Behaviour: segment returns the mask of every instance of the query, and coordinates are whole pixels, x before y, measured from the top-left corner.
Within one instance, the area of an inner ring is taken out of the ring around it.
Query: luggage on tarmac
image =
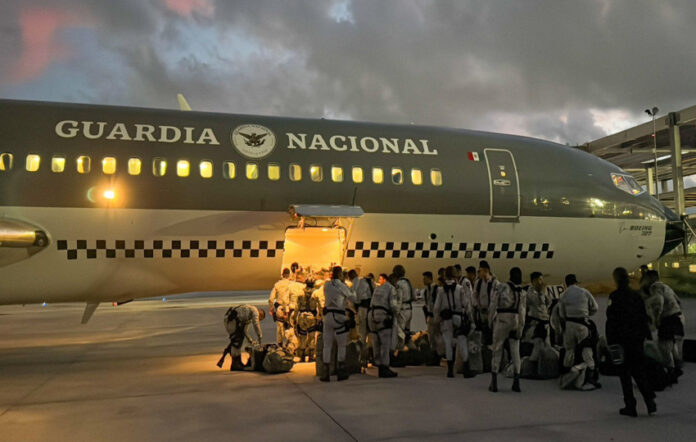
[[[263,367],[263,362],[269,350],[277,348],[277,344],[267,344],[263,346],[258,346],[251,349],[250,357],[251,359],[251,366],[253,371],[266,371]]]
[[[483,336],[482,332],[477,330],[470,333],[468,337],[469,362],[471,371],[479,374],[482,373],[491,371],[491,365],[492,353],[489,347],[483,343]]]
[[[272,374],[289,372],[292,368],[294,364],[294,358],[293,353],[286,349],[277,347],[275,348],[269,349],[263,361],[263,367],[266,372]]]
[[[557,378],[559,375],[559,352],[549,345],[545,345],[540,352],[537,368],[537,379],[548,379]]]

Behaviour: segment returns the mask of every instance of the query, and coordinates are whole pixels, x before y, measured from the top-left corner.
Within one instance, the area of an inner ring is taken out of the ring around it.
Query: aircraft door
[[[332,265],[338,265],[342,264],[347,231],[343,228],[321,227],[291,227],[286,229],[282,264],[282,268],[289,268],[293,262],[297,262],[305,269],[310,268],[315,271],[328,268]]]
[[[520,195],[518,174],[514,157],[510,151],[501,149],[484,149],[489,175],[490,201],[491,221],[500,221],[515,222],[519,220],[520,208]]]

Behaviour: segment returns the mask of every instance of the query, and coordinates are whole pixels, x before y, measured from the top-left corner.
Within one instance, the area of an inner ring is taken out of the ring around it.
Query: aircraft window
[[[235,163],[233,162],[228,161],[223,163],[223,177],[226,179],[234,179],[236,175],[236,170]]]
[[[161,177],[166,175],[167,167],[167,163],[166,159],[157,157],[153,161],[153,175],[157,177]]]
[[[8,171],[12,169],[13,163],[13,154],[9,153],[4,153],[0,154],[0,171]]]
[[[128,161],[128,173],[131,175],[140,175],[141,171],[141,160],[138,158],[130,158]]]
[[[56,173],[60,173],[64,172],[65,169],[66,159],[64,156],[53,156],[51,164],[51,168],[52,172]]]
[[[280,167],[277,163],[272,163],[268,165],[268,178],[273,181],[276,181],[280,179]]]
[[[35,172],[39,170],[40,162],[40,156],[36,154],[29,154],[26,158],[26,170],[30,172]]]
[[[392,183],[396,185],[399,185],[403,184],[403,173],[401,169],[399,168],[392,168],[391,174],[392,176]]]
[[[188,160],[179,160],[177,163],[177,176],[182,177],[188,177],[190,172],[190,164]]]
[[[300,181],[302,177],[302,173],[301,166],[297,164],[291,164],[289,167],[289,172],[290,180],[293,181]]]
[[[372,178],[373,182],[377,184],[381,184],[382,183],[384,178],[383,170],[384,169],[376,167],[372,169]]]
[[[254,180],[258,179],[259,175],[259,169],[257,164],[255,163],[247,163],[246,166],[246,178],[250,180]]]
[[[343,182],[344,178],[343,171],[342,167],[338,166],[332,166],[331,170],[332,180],[334,182]]]
[[[639,195],[645,191],[637,182],[632,176],[613,173],[612,172],[611,177],[613,182],[616,187],[625,192],[634,195]]]
[[[112,157],[106,157],[102,159],[102,170],[104,174],[106,174],[110,175],[115,173],[116,171],[116,158]]]
[[[412,169],[411,172],[411,180],[414,185],[421,185],[423,181],[422,172],[420,169]]]
[[[363,181],[363,171],[361,167],[352,167],[352,178],[354,183],[362,183]]]
[[[200,176],[203,178],[211,178],[213,174],[213,165],[212,161],[204,160],[200,162],[199,167]]]
[[[83,174],[87,174],[90,172],[91,168],[91,158],[88,156],[79,156],[76,161],[76,164],[78,173]]]
[[[431,174],[430,172],[431,178],[431,182],[433,186],[442,186],[443,182],[442,175],[441,171],[438,169],[431,169]]]
[[[312,181],[315,182],[321,182],[323,179],[323,170],[321,166],[319,165],[311,165],[310,168],[310,176]]]

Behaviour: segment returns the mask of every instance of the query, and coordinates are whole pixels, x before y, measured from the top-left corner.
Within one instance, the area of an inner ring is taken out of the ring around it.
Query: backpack
[[[272,374],[289,372],[292,368],[294,364],[294,359],[292,353],[282,348],[273,348],[269,349],[263,361],[263,367],[266,372]]]

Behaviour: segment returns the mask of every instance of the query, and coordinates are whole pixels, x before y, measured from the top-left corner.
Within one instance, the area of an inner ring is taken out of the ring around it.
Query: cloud
[[[647,120],[642,110],[655,105],[667,112],[696,103],[696,90],[691,87],[691,73],[696,71],[696,56],[689,43],[696,40],[696,10],[690,0],[590,0],[586,2],[479,0],[298,0],[291,2],[259,0],[121,0],[55,0],[68,15],[85,10],[95,18],[93,42],[61,41],[62,31],[74,24],[64,19],[40,28],[33,50],[25,50],[24,39],[16,37],[20,24],[12,21],[19,13],[0,18],[2,65],[17,64],[15,79],[32,77],[49,86],[52,76],[45,75],[47,66],[75,54],[68,67],[88,78],[86,91],[76,99],[123,105],[176,107],[175,93],[183,91],[195,109],[237,113],[313,117],[331,116],[378,122],[426,124],[507,132],[535,136],[564,143],[581,144],[626,126]],[[23,98],[18,88],[0,82],[0,94]],[[25,1],[13,0],[11,11],[26,9]],[[65,99],[65,94],[58,90],[43,99]]]
[[[214,6],[210,0],[164,0],[166,6],[171,10],[183,17],[190,17],[195,13],[197,13],[206,16],[211,16],[214,11]]]
[[[21,43],[21,55],[12,65],[10,69],[10,81],[15,83],[24,82],[35,78],[43,73],[53,62],[63,60],[70,56],[71,52],[69,47],[57,40],[56,35],[60,30],[73,25],[76,21],[75,16],[69,13],[46,8],[31,8],[22,12],[19,18],[22,38]]]

